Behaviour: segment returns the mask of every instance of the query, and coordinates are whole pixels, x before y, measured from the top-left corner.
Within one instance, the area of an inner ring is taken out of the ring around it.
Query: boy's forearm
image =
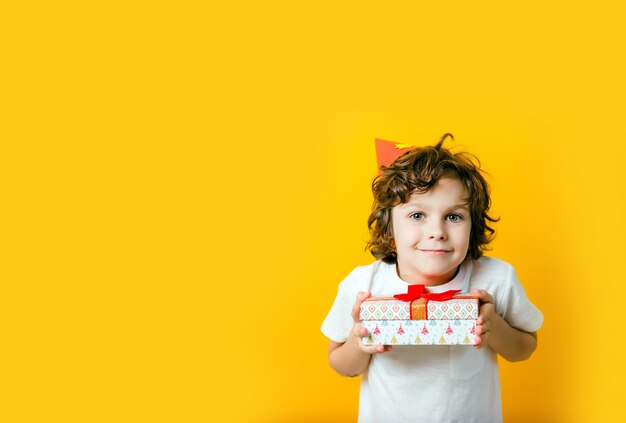
[[[344,376],[353,377],[360,375],[367,367],[371,358],[371,354],[362,351],[357,346],[352,343],[356,342],[360,342],[360,339],[350,336],[346,342],[340,346],[332,350],[329,354],[329,361],[332,368],[340,374]]]
[[[497,327],[492,331],[492,335],[489,341],[489,346],[497,353],[507,360],[512,362],[517,361],[527,360],[535,350],[537,345],[537,341],[536,334],[522,331],[511,326],[500,316],[496,314],[492,321]]]

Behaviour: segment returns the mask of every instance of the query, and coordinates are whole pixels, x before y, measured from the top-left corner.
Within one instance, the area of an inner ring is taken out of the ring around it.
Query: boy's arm
[[[352,317],[354,321],[354,325],[347,339],[344,343],[339,343],[331,341],[329,347],[329,361],[332,368],[342,375],[352,377],[360,375],[366,369],[372,354],[382,353],[391,350],[391,346],[378,345],[370,346],[365,346],[362,342],[362,337],[368,334],[367,329],[361,326],[359,315],[360,307],[361,303],[372,294],[361,292],[357,295],[357,299],[352,311]]]
[[[477,323],[476,334],[477,338],[475,348],[480,348],[485,346],[489,346],[497,353],[507,360],[512,362],[517,361],[527,360],[535,350],[537,345],[537,336],[536,332],[530,333],[515,328],[509,325],[502,317],[495,313],[493,298],[490,294],[483,290],[474,290],[472,294],[478,296],[481,302],[480,313]]]

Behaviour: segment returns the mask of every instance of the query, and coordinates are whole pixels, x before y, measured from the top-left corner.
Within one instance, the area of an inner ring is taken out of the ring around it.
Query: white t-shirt
[[[476,350],[470,346],[409,346],[395,345],[392,351],[372,356],[361,382],[359,409],[359,423],[370,423],[431,422],[435,423],[458,422],[494,423],[502,421],[500,390],[496,353],[489,347]],[[502,317],[512,326],[527,332],[537,331],[542,326],[543,314],[529,301],[512,265],[494,258],[482,257],[478,260],[464,261],[454,279],[445,284],[429,288],[429,292],[437,293],[456,288],[469,293],[473,289],[483,289],[493,296],[496,313]],[[373,296],[387,296],[407,292],[408,284],[398,277],[395,265],[377,261],[369,265],[357,267],[339,284],[337,297],[321,328],[324,335],[336,342],[345,342],[353,326],[351,311],[359,291],[371,292]]]

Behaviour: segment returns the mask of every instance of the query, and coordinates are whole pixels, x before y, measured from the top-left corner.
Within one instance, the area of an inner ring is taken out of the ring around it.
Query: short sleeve
[[[352,308],[356,300],[356,295],[349,295],[348,283],[350,276],[339,284],[337,295],[332,306],[321,327],[322,333],[331,340],[341,343],[345,342],[352,328],[353,324],[351,313]]]
[[[339,285],[337,295],[332,306],[321,327],[322,333],[330,339],[336,342],[345,342],[349,335],[354,323],[351,315],[352,309],[356,301],[357,295],[360,291],[367,292],[372,292],[374,280],[382,281],[382,278],[375,278],[382,262],[377,261],[369,265],[356,267]]]
[[[500,298],[496,299],[496,311],[502,317],[512,326],[518,329],[528,332],[535,332],[542,326],[543,320],[543,315],[539,309],[529,300],[523,287],[519,281],[514,267],[509,265],[508,273],[505,286],[507,286],[501,292]]]

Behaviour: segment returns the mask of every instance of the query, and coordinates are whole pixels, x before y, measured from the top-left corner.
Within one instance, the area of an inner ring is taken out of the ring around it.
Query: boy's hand
[[[392,350],[392,345],[376,345],[366,346],[361,339],[369,334],[368,330],[361,325],[360,312],[360,307],[364,300],[370,297],[372,293],[366,292],[359,292],[354,306],[352,310],[352,316],[354,323],[349,339],[359,350],[369,354],[375,354],[382,353]]]
[[[478,297],[480,302],[479,315],[477,322],[475,337],[475,344],[474,348],[477,349],[482,348],[489,345],[489,341],[491,337],[493,328],[492,321],[495,314],[495,310],[493,302],[493,298],[490,294],[483,290],[478,290],[474,289],[471,294]]]

